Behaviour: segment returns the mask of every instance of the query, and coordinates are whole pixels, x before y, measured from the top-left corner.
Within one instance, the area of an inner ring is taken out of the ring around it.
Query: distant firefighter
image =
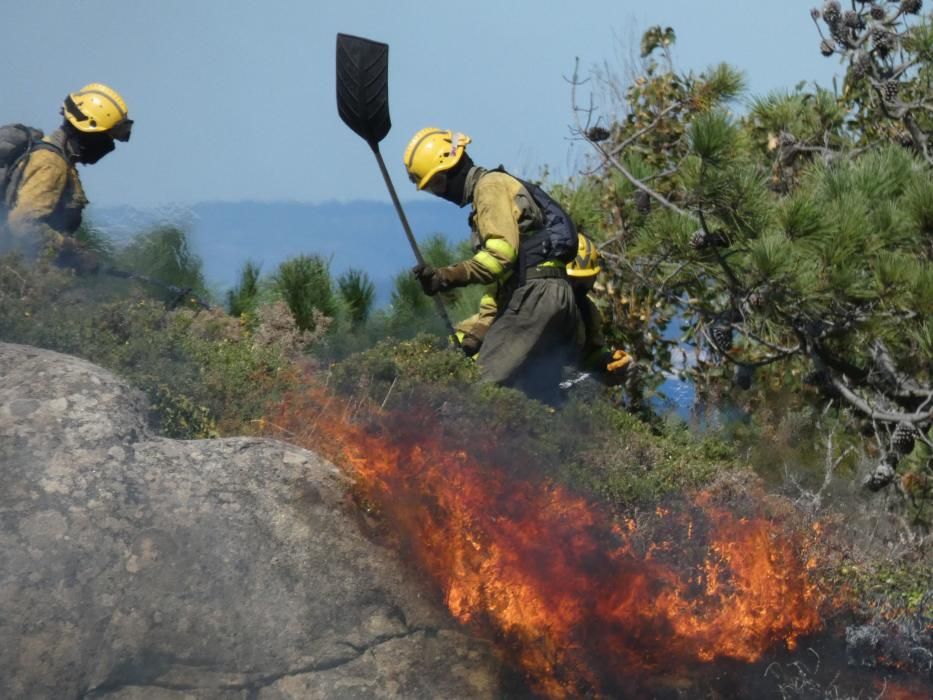
[[[66,96],[61,111],[64,119],[60,128],[44,138],[41,131],[17,124],[0,127],[0,252],[18,251],[30,259],[46,258],[82,274],[96,271],[99,266],[96,256],[73,237],[81,224],[83,208],[88,204],[76,166],[94,164],[115,148],[115,141],[129,141],[133,122],[129,117],[125,101],[114,89],[94,82]]]

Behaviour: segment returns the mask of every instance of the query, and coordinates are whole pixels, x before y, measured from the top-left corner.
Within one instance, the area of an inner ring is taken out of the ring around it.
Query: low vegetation
[[[903,8],[921,3],[857,3],[850,13],[831,1],[814,12],[822,54],[841,57],[846,76],[840,92],[802,86],[744,102],[744,76],[724,64],[697,75],[677,72],[672,59],[673,29],[651,28],[642,39],[642,61],[627,78],[597,71],[605,110],[575,107],[575,136],[594,148],[588,173],[549,187],[602,248],[604,273],[596,290],[610,339],[636,356],[639,367],[622,390],[581,384],[556,411],[508,389],[478,385],[476,364],[451,349],[431,303],[406,271],[398,272],[387,308],[375,308],[373,282],[359,269],[333,279],[328,259],[310,253],[290,259],[266,275],[250,262],[226,297],[227,310],[195,304],[209,296],[199,262],[180,229],[165,227],[143,233],[120,248],[86,227],[80,236],[114,268],[134,270],[143,278],[81,278],[9,257],[0,258],[0,341],[35,345],[78,355],[118,372],[149,395],[157,425],[168,436],[194,438],[252,432],[280,397],[310,381],[326,385],[358,408],[353,420],[377,420],[378,411],[420,411],[436,418],[452,450],[467,449],[506,462],[509,452],[521,452],[537,478],[553,480],[604,504],[619,516],[714,483],[725,475],[757,475],[811,521],[845,517],[851,549],[828,575],[851,587],[869,611],[892,606],[929,616],[929,534],[933,521],[933,176],[930,166],[929,74],[933,53],[931,21]],[[691,421],[673,419],[658,407],[663,380],[675,374],[689,380],[698,394]],[[438,267],[471,254],[439,234],[423,242],[425,259]],[[479,291],[467,289],[444,298],[455,322],[475,311]],[[585,83],[577,76],[574,99]]]

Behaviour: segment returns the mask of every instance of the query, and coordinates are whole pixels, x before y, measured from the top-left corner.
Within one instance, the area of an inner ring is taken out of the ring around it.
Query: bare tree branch
[[[608,153],[614,156],[620,153],[626,148],[642,136],[653,130],[667,114],[684,105],[683,101],[676,101],[658,113],[654,121],[633,134],[620,143],[613,147]]]
[[[933,408],[913,413],[896,413],[888,411],[876,410],[865,400],[856,394],[839,377],[831,376],[830,381],[833,387],[837,390],[844,400],[858,410],[872,419],[889,422],[905,422],[918,425],[933,421]]]

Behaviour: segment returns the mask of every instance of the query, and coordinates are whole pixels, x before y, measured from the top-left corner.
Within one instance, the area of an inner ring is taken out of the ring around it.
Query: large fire
[[[486,464],[464,452],[446,449],[435,420],[412,412],[364,426],[342,419],[335,400],[319,389],[288,398],[269,419],[279,434],[324,454],[350,471],[398,545],[431,580],[453,616],[492,635],[525,672],[535,691],[553,698],[587,692],[618,693],[641,674],[669,673],[683,666],[720,659],[753,662],[775,645],[793,649],[799,637],[820,628],[820,598],[801,554],[800,542],[766,517],[736,517],[704,492],[682,507],[663,509],[618,523],[596,505],[554,484],[513,476],[512,464]]]

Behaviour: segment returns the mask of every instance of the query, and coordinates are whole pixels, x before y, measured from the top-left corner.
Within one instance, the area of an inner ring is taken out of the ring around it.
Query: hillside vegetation
[[[580,384],[556,412],[511,390],[477,386],[475,364],[450,347],[430,301],[406,270],[398,272],[389,306],[375,309],[372,279],[359,269],[333,277],[327,259],[310,251],[267,272],[250,262],[218,306],[206,311],[192,300],[208,296],[201,261],[189,253],[184,232],[170,227],[144,232],[118,249],[88,227],[81,234],[114,267],[134,270],[157,283],[107,277],[83,279],[10,257],[0,259],[0,339],[69,352],[113,369],[147,392],[160,430],[173,437],[194,438],[261,432],[283,396],[314,384],[335,393],[348,420],[376,424],[386,412],[427,411],[442,423],[451,449],[476,450],[477,436],[506,443],[537,468],[528,478],[554,481],[603,505],[619,520],[725,479],[758,479],[798,508],[801,523],[842,517],[848,526],[824,574],[830,585],[848,584],[864,608],[931,616],[929,530],[933,520],[933,246],[933,23],[918,12],[921,2],[854,3],[850,11],[833,1],[814,11],[814,52],[841,59],[844,78],[837,90],[803,84],[765,96],[747,96],[741,72],[723,64],[694,75],[675,68],[673,29],[653,27],[643,36],[640,65],[574,78],[574,134],[594,149],[589,169],[563,183],[544,183],[602,248],[604,271],[596,291],[609,339],[635,356],[638,366],[622,388]],[[688,379],[697,391],[690,422],[668,416],[659,392],[666,376]],[[439,235],[424,241],[425,258],[441,266],[470,254]],[[476,309],[479,292],[460,290],[444,298],[455,321]]]

